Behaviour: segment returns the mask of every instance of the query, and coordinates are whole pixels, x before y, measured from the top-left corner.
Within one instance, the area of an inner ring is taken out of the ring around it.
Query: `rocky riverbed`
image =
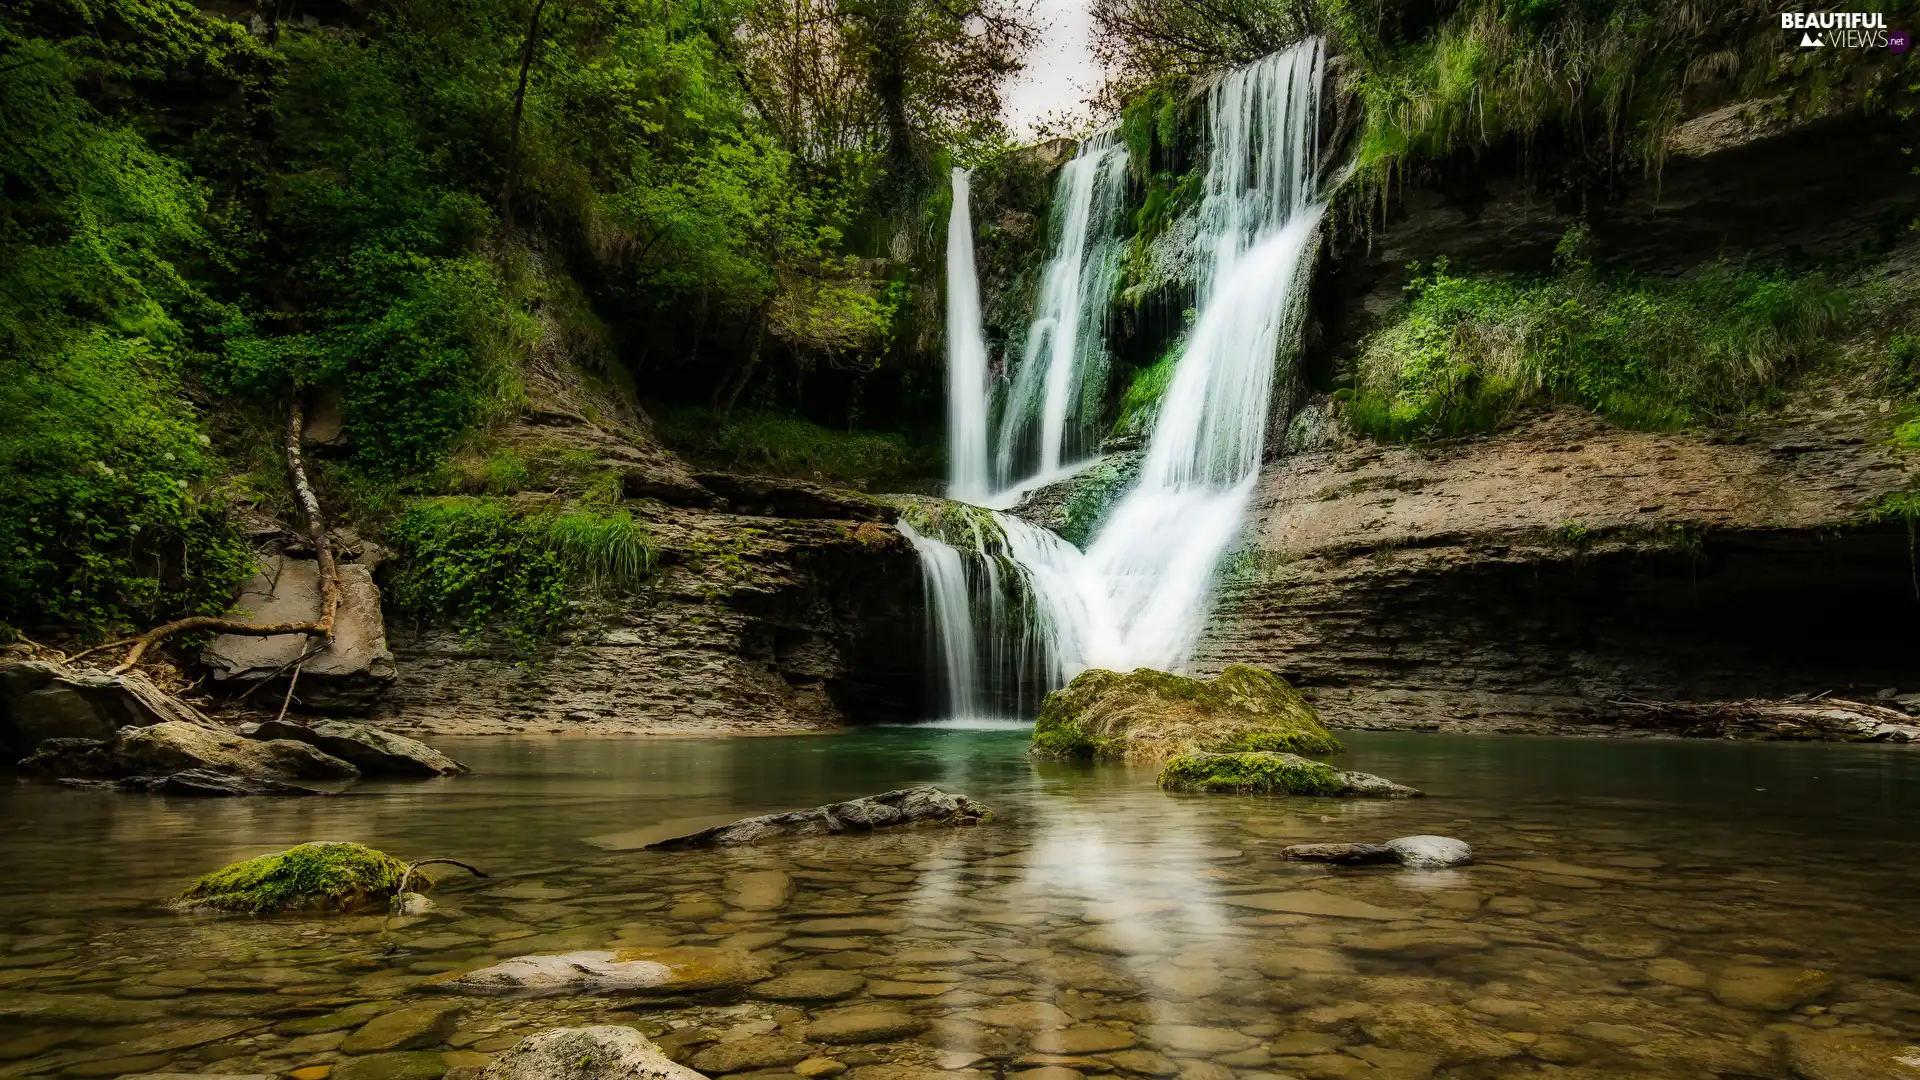
[[[1570,1076],[1841,1078],[1896,1075],[1920,1036],[1920,999],[1906,981],[1917,957],[1889,928],[1920,915],[1896,870],[1908,848],[1846,828],[1823,837],[1765,810],[1765,795],[1729,796],[1773,769],[1755,753],[1796,753],[1859,795],[1870,750],[1595,743],[1594,770],[1521,792],[1476,790],[1472,777],[1517,773],[1511,760],[1423,773],[1403,755],[1357,762],[1417,781],[1436,797],[1405,802],[1168,795],[1153,787],[1152,770],[1026,764],[1017,733],[948,733],[971,749],[902,755],[900,769],[964,776],[997,816],[978,828],[779,840],[741,848],[554,858],[494,852],[489,881],[448,880],[425,917],[301,919],[183,918],[119,901],[13,913],[0,950],[0,1075],[102,1077],[159,1071],[290,1075],[300,1080],[468,1077],[527,1035],[553,1026],[632,1024],[703,1074],[769,1080],[848,1074],[854,1080],[1149,1078],[1268,1080],[1289,1077]],[[697,967],[699,977],[629,995],[516,998],[454,993],[457,975],[519,955],[617,949]],[[1286,845],[1439,832],[1472,842],[1476,864],[1444,871],[1337,867],[1285,859]],[[1709,779],[1675,786],[1608,781],[1619,754],[1649,754],[1631,771],[1654,776],[1698,762],[1658,754],[1731,753]],[[1686,788],[1730,811],[1676,812]],[[1913,806],[1883,805],[1888,828],[1906,828]],[[1576,759],[1532,762],[1547,779]],[[500,825],[520,811],[494,798]],[[1480,746],[1468,736],[1426,744]],[[737,784],[765,769],[736,767]]]

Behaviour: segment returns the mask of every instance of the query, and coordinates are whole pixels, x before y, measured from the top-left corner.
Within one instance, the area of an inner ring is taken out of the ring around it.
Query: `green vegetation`
[[[1330,39],[1330,52],[1342,54],[1363,108],[1354,179],[1345,196],[1361,211],[1379,203],[1414,164],[1502,146],[1564,145],[1599,169],[1661,169],[1682,116],[1704,101],[1764,100],[1769,116],[1819,115],[1838,106],[1862,106],[1896,115],[1912,101],[1900,56],[1885,49],[1782,49],[1778,20],[1745,0],[1707,0],[1680,10],[1657,0],[1479,0],[1443,5],[1395,0],[1095,0],[1092,9],[1100,51],[1118,78],[1118,96],[1140,103],[1123,113],[1123,132],[1143,143],[1166,107],[1164,88],[1258,58],[1315,33]],[[1894,23],[1911,4],[1878,5]]]
[[[21,0],[0,10],[0,485],[0,624],[95,636],[225,605],[249,562],[229,504],[289,510],[276,433],[295,399],[341,401],[345,448],[312,467],[331,512],[376,537],[413,492],[455,490],[502,496],[539,487],[553,470],[532,456],[502,450],[471,470],[448,463],[557,380],[631,393],[641,371],[651,398],[710,401],[724,414],[739,400],[820,402],[853,416],[865,381],[890,361],[889,389],[920,408],[895,332],[906,272],[862,267],[904,229],[917,236],[920,192],[944,188],[944,165],[1001,147],[997,89],[1031,36],[1016,12],[994,0],[807,1],[805,17],[783,0],[692,5],[653,0],[372,0],[299,15],[162,0]],[[803,475],[892,476],[923,468],[897,437],[832,438],[755,414],[720,431],[720,451]],[[567,494],[607,503],[607,478],[564,472]],[[596,548],[607,532],[540,544]]]
[[[1584,405],[1626,426],[1660,431],[1733,420],[1773,397],[1789,377],[1823,355],[1826,335],[1842,325],[1853,304],[1851,294],[1817,273],[1760,272],[1724,264],[1710,264],[1678,282],[1604,276],[1576,263],[1549,279],[1484,279],[1455,275],[1441,259],[1407,285],[1407,299],[1390,322],[1363,345],[1356,388],[1343,394],[1345,419],[1356,430],[1382,440],[1403,441],[1493,430],[1530,404],[1558,401]]]
[[[1145,452],[1130,452],[1111,455],[1087,469],[1076,478],[1074,488],[1062,506],[1058,534],[1069,542],[1084,549],[1111,509],[1137,478]]]
[[[1294,795],[1334,795],[1347,789],[1338,769],[1285,752],[1244,752],[1236,750],[1231,752],[1182,755],[1169,760],[1158,776],[1158,786],[1168,790]]]
[[[910,445],[903,436],[891,433],[832,430],[795,416],[760,410],[736,410],[723,419],[701,408],[663,410],[656,419],[656,430],[667,444],[702,465],[750,473],[851,483],[898,481],[937,472],[939,464],[926,450]]]
[[[646,529],[625,510],[522,508],[503,498],[449,497],[414,501],[393,528],[391,536],[403,559],[391,585],[395,611],[420,619],[445,619],[471,635],[498,628],[527,656],[566,624],[571,594],[581,585],[616,592],[638,589],[654,571],[655,553]]]
[[[1122,758],[1152,761],[1199,751],[1283,751],[1295,753],[1337,753],[1343,748],[1320,724],[1311,706],[1277,674],[1235,664],[1209,682],[1145,668],[1124,674],[1095,668],[1078,674],[1066,687],[1047,695],[1035,725],[1029,754],[1043,758]]]
[[[299,910],[345,913],[384,909],[398,890],[409,864],[389,854],[355,843],[319,842],[300,845],[279,853],[235,863],[201,877],[180,894],[175,903],[184,908],[204,908],[260,914]],[[423,891],[433,883],[425,874],[415,871],[409,884],[417,891]]]
[[[1184,351],[1185,340],[1184,335],[1174,341],[1153,364],[1135,371],[1122,397],[1114,430],[1114,434],[1136,434],[1144,436],[1151,432],[1163,396],[1171,384],[1179,360]]]

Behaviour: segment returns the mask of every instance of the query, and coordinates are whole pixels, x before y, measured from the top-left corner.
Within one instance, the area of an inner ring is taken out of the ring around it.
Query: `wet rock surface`
[[[159,778],[189,772],[222,776],[243,780],[351,780],[361,775],[355,766],[306,743],[290,740],[254,740],[219,727],[174,721],[149,726],[123,728],[109,741],[70,739],[48,741],[40,752],[21,762],[22,772],[50,778]]]
[[[701,1075],[671,1060],[660,1048],[631,1026],[598,1025],[589,1027],[555,1029],[534,1034],[486,1065],[485,1080],[702,1080]]]
[[[992,811],[964,795],[952,794],[927,786],[893,791],[800,811],[753,817],[648,845],[653,848],[676,849],[746,845],[770,839],[856,833],[918,825],[971,826],[991,819]]]
[[[422,742],[365,724],[334,720],[318,720],[304,724],[274,719],[245,732],[249,738],[262,741],[289,740],[305,743],[352,764],[368,776],[429,776],[461,774],[467,771],[465,766]]]

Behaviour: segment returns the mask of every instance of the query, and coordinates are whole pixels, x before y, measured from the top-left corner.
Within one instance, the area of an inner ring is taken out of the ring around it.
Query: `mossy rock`
[[[1100,669],[1087,670],[1045,700],[1035,725],[1030,752],[1035,757],[1058,759],[1119,759],[1148,762],[1199,752],[1262,752],[1318,754],[1339,753],[1343,746],[1320,724],[1311,705],[1278,674],[1234,664],[1213,679],[1204,681],[1142,667],[1126,674]]]
[[[1256,751],[1227,753],[1192,753],[1169,759],[1157,779],[1160,786],[1166,790],[1315,796],[1408,797],[1421,795],[1419,791],[1377,775],[1341,769],[1289,753]]]
[[[175,901],[177,908],[210,909],[261,914],[289,911],[309,911],[351,913],[385,909],[398,889],[409,864],[393,856],[356,843],[315,842],[224,867],[195,881]],[[408,891],[422,891],[432,883],[424,873],[415,870]]]
[[[1339,769],[1292,754],[1253,752],[1185,755],[1169,760],[1157,780],[1161,787],[1170,790],[1307,795],[1331,795],[1341,793],[1347,786]]]

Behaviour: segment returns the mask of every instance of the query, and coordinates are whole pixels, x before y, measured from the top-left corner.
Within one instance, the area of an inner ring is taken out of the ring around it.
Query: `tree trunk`
[[[510,135],[500,196],[503,223],[509,231],[513,225],[511,193],[517,161],[525,98],[529,82],[531,67],[537,46],[540,21],[547,0],[536,0],[523,45],[520,67],[510,121]]]

